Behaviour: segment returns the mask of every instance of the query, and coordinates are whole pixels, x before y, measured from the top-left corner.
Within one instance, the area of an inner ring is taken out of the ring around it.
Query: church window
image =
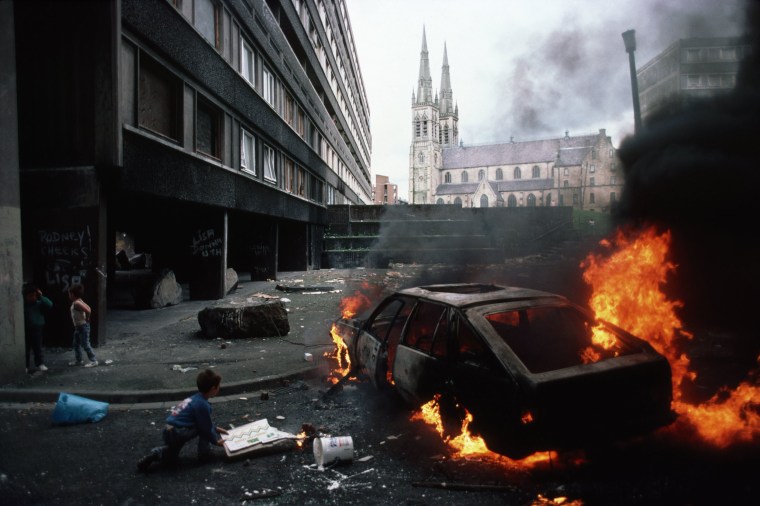
[[[480,207],[485,208],[489,207],[488,206],[488,198],[485,194],[480,196]]]
[[[444,203],[443,199],[439,197],[436,202],[436,204],[442,204]]]
[[[545,205],[548,207],[550,207],[552,203],[552,194],[550,193],[546,195]]]
[[[420,121],[418,118],[415,122],[415,135],[416,137],[420,137],[420,127],[421,129]]]
[[[496,181],[497,180],[502,180],[503,178],[503,172],[501,168],[497,168],[495,176]]]
[[[468,182],[468,175],[466,171],[463,171],[461,174],[461,182],[464,183]]]
[[[444,144],[448,144],[449,142],[449,129],[448,125],[445,125],[443,131],[444,129],[443,136],[443,142]]]
[[[447,183],[451,183],[451,174],[450,172],[446,172],[444,176],[444,182]]]
[[[514,169],[514,179],[521,179],[521,170],[519,166]]]
[[[535,195],[531,193],[531,194],[528,195],[527,200],[527,206],[530,207],[535,207],[536,205],[536,199]]]
[[[427,137],[428,133],[428,123],[427,119],[423,119],[422,126],[422,133],[424,137]]]
[[[434,156],[434,162],[436,166],[438,164],[438,160],[437,153],[435,153]]]
[[[510,194],[507,200],[507,206],[510,207],[517,207],[517,200],[515,196],[516,195]]]
[[[480,169],[478,172],[478,181],[482,181],[484,179],[485,175],[485,173],[483,169]]]
[[[462,201],[461,198],[457,197],[456,197],[453,203],[461,206],[462,205]]]
[[[532,177],[535,178],[539,178],[540,176],[540,170],[539,166],[535,165],[532,169]]]
[[[425,157],[424,158],[424,153],[420,152],[419,154],[418,152],[418,160],[420,163],[424,163]]]

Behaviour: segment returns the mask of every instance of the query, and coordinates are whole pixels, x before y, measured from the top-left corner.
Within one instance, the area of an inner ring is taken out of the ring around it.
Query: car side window
[[[396,298],[386,302],[374,316],[368,327],[368,332],[381,342],[385,342],[390,330],[395,327],[398,334],[400,335],[400,330],[399,326],[402,328],[406,318],[397,318],[402,309],[407,305],[407,316],[412,305],[405,304],[404,300]]]
[[[456,359],[459,362],[484,368],[499,376],[506,374],[498,364],[496,358],[480,336],[475,332],[466,319],[457,314],[454,330],[453,341],[452,345],[457,354]]]
[[[412,316],[409,323],[404,340],[404,343],[427,353],[431,353],[433,348],[433,339],[440,322],[445,313],[446,307],[444,306],[423,301],[418,303]]]

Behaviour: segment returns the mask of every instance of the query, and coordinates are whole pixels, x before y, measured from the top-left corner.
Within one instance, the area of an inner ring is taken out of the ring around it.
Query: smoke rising
[[[639,68],[680,38],[697,37],[736,36],[742,32],[743,9],[741,2],[692,1],[662,2],[652,0],[625,4],[615,3],[613,8],[600,12],[595,25],[583,27],[570,16],[565,19],[563,30],[545,32],[534,31],[533,51],[502,63],[498,89],[503,91],[500,101],[503,106],[490,122],[481,126],[466,125],[469,135],[479,142],[489,140],[502,141],[512,134],[517,139],[557,136],[568,129],[572,132],[582,133],[612,127],[611,123],[618,120],[616,111],[632,110],[628,61],[621,35],[627,29],[635,28],[637,41],[636,61]],[[504,54],[510,56],[510,48],[505,43]]]
[[[760,180],[757,164],[758,141],[760,132],[760,93],[757,1],[747,4],[747,28],[753,48],[751,56],[743,61],[736,88],[728,95],[685,106],[674,104],[667,113],[653,120],[637,135],[626,139],[618,151],[624,166],[626,182],[617,217],[623,222],[638,224],[651,223],[673,232],[672,253],[678,268],[674,286],[675,296],[684,302],[684,321],[723,329],[746,330],[754,328],[754,314],[759,303],[758,288],[760,281],[760,250],[756,238],[760,231],[755,196]]]

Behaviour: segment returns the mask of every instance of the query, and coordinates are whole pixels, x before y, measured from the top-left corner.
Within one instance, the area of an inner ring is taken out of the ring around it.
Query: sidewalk
[[[67,366],[75,357],[71,348],[45,349],[45,363],[50,371],[29,376],[25,375],[12,384],[0,386],[0,402],[20,403],[35,402],[54,403],[61,391],[116,404],[176,401],[196,391],[195,376],[202,369],[213,368],[223,376],[221,397],[280,386],[288,382],[309,377],[327,376],[333,364],[331,359],[322,356],[335,350],[329,333],[332,322],[339,316],[339,304],[346,291],[346,280],[351,285],[352,270],[328,270],[280,273],[277,281],[243,281],[224,300],[241,300],[261,294],[281,297],[287,309],[290,328],[288,335],[279,337],[240,339],[209,339],[201,335],[197,315],[200,310],[219,301],[185,301],[179,305],[150,310],[110,309],[107,316],[106,344],[94,350],[100,366],[89,368]],[[308,292],[285,292],[275,288],[278,284],[286,286],[308,286],[331,287],[334,291]],[[311,353],[312,361],[306,361],[305,353]],[[359,277],[365,277],[366,272],[361,269]]]

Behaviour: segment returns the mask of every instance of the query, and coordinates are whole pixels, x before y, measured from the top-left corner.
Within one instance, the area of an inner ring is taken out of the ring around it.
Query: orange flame
[[[366,291],[370,291],[370,286],[366,281],[362,283],[360,291],[356,289],[353,295],[345,297],[341,300],[339,307],[343,318],[353,318],[360,312],[368,308],[372,305],[372,301],[370,299],[362,290]]]
[[[539,452],[519,460],[513,460],[490,451],[481,437],[473,434],[469,431],[469,426],[473,419],[472,415],[465,410],[465,418],[462,423],[460,434],[455,437],[445,436],[440,411],[439,400],[441,395],[437,395],[431,400],[410,416],[412,421],[420,421],[432,426],[445,442],[454,452],[453,457],[459,458],[476,456],[515,467],[530,468],[538,465],[547,463],[557,458],[556,452]]]
[[[667,260],[671,236],[669,231],[661,234],[651,227],[637,233],[633,231],[627,235],[620,229],[612,242],[605,240],[600,243],[604,248],[617,248],[607,257],[589,255],[581,265],[585,269],[583,279],[592,286],[593,292],[589,305],[597,317],[611,322],[648,341],[655,349],[669,360],[673,375],[674,394],[673,408],[679,415],[682,422],[691,425],[702,440],[719,447],[725,447],[735,442],[752,441],[760,435],[760,388],[745,381],[732,391],[725,387],[708,401],[700,405],[693,405],[683,401],[680,387],[684,378],[694,379],[697,375],[689,369],[689,358],[675,350],[675,342],[680,338],[690,339],[693,335],[684,330],[675,310],[683,305],[678,301],[670,301],[661,290],[670,274],[675,274],[676,266]]]

